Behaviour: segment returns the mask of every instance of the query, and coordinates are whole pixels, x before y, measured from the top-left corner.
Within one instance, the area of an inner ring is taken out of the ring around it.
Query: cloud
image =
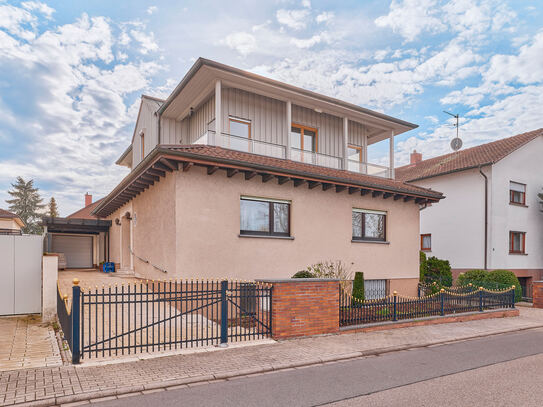
[[[305,29],[307,24],[307,19],[310,13],[308,9],[292,10],[281,9],[276,12],[276,17],[279,24],[286,26],[295,30]]]
[[[129,53],[134,55],[140,45],[135,41],[131,48],[118,39],[122,29],[107,18],[83,15],[73,23],[52,27],[31,37],[24,32],[29,21],[38,24],[39,20],[35,13],[26,18],[11,20],[9,32],[0,31],[0,78],[10,77],[10,83],[0,82],[0,108],[10,120],[1,119],[0,137],[6,147],[18,152],[10,156],[0,155],[0,183],[7,186],[18,175],[35,179],[45,197],[54,195],[59,202],[61,214],[66,215],[80,207],[82,194],[88,190],[98,196],[107,194],[127,171],[112,164],[128,143],[136,113],[132,108],[135,93],[145,92],[150,86],[152,79],[163,67],[154,62],[133,58],[128,62],[115,56]],[[11,15],[26,16],[27,10],[20,7],[19,11],[10,10]],[[18,100],[25,100],[25,109],[17,109]],[[140,25],[139,30],[144,33],[145,27]],[[33,13],[42,12],[34,7]],[[6,197],[2,190],[0,197]]]
[[[246,55],[253,52],[257,50],[257,43],[256,39],[254,35],[246,32],[238,32],[227,35],[223,42],[229,47],[237,51],[242,55]]]
[[[34,11],[34,10],[39,12],[48,18],[52,18],[51,17],[55,10],[47,5],[47,4],[37,1],[28,1],[20,3],[22,4],[20,5],[25,9],[30,11]]]
[[[135,29],[130,31],[131,36],[138,42],[140,43],[141,47],[140,51],[142,54],[146,54],[152,51],[157,51],[159,48],[157,44],[154,39],[154,34],[151,32],[149,33]]]
[[[158,7],[156,6],[151,6],[147,8],[146,13],[150,15],[154,14],[158,9]]]
[[[326,12],[326,11],[321,13],[316,16],[315,21],[318,23],[325,23],[331,21],[334,17],[334,13],[332,12]]]

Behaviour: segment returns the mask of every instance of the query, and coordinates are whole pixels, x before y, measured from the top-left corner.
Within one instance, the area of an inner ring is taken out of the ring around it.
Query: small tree
[[[355,272],[353,283],[352,293],[352,297],[360,301],[364,301],[365,297],[364,276],[363,272]]]
[[[51,198],[48,205],[48,210],[47,215],[50,217],[59,217],[58,211],[58,207],[56,201],[54,197],[51,197]]]
[[[422,283],[426,282],[425,281],[425,277],[426,267],[427,258],[426,254],[422,251],[420,251],[419,262],[420,273],[419,277],[419,281]]]
[[[446,287],[450,287],[452,284],[452,276],[451,267],[449,261],[440,259],[434,256],[432,256],[426,260],[424,271],[424,283],[430,284],[436,282],[439,286]]]
[[[13,189],[7,192],[14,198],[6,201],[9,205],[9,210],[17,214],[26,225],[22,229],[23,233],[34,234],[41,234],[42,228],[39,224],[42,215],[39,214],[39,210],[45,207],[39,194],[38,189],[34,187],[33,180],[25,181],[22,177],[18,176],[14,184],[11,185]]]

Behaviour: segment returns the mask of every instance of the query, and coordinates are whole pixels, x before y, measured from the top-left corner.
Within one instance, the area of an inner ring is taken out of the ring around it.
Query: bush
[[[292,278],[315,278],[315,275],[309,271],[307,270],[303,270],[299,271],[292,276]]]
[[[315,278],[319,278],[338,279],[343,281],[351,279],[352,273],[351,269],[344,264],[341,260],[333,261],[327,260],[329,261],[322,261],[307,267],[306,271],[310,272]]]
[[[364,276],[363,272],[355,272],[354,281],[353,279],[352,297],[360,301],[364,301],[365,297],[364,280]]]
[[[515,302],[518,302],[522,300],[522,289],[520,283],[518,279],[512,271],[506,270],[494,270],[487,273],[487,277],[486,282],[498,283],[504,285],[508,287],[515,286]]]
[[[457,279],[457,285],[464,286],[470,284],[470,283],[478,287],[482,285],[486,281],[488,273],[487,271],[483,270],[474,269],[460,274]]]
[[[425,275],[427,258],[426,253],[425,253],[422,251],[420,251],[420,259],[419,263],[420,267],[420,271],[419,281],[421,282],[425,282]]]
[[[448,260],[437,259],[434,255],[426,260],[425,265],[423,272],[424,278],[423,282],[427,284],[431,284],[435,282],[443,287],[450,287],[452,284],[452,276],[450,264]]]

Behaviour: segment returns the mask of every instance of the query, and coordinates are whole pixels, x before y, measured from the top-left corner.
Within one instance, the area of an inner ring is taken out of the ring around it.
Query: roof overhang
[[[380,196],[386,199],[392,196],[394,200],[412,201],[418,204],[438,201],[444,197],[441,193],[422,188],[415,192],[398,182],[396,186],[380,185],[378,177],[369,177],[364,181],[354,181],[348,178],[321,175],[310,172],[284,168],[271,165],[254,164],[249,162],[226,158],[209,156],[186,151],[173,150],[167,146],[159,145],[126,177],[119,184],[91,213],[102,218],[108,216],[165,176],[168,172],[179,171],[188,171],[192,165],[206,167],[208,175],[212,175],[218,170],[223,170],[229,178],[237,173],[245,173],[245,179],[249,180],[257,175],[261,176],[264,183],[276,177],[278,183],[283,184],[291,180],[295,187],[306,185],[310,188],[320,187],[324,190],[335,188],[337,193],[348,189],[349,194],[357,193],[363,195],[370,194],[374,197]]]
[[[96,234],[100,232],[107,232],[111,226],[112,222],[110,220],[92,219],[70,218],[48,217],[43,217],[41,225],[47,227],[47,231],[53,233],[77,233]]]
[[[163,117],[182,121],[189,113],[191,108],[195,109],[208,99],[209,95],[213,92],[216,80],[220,80],[223,87],[232,87],[244,90],[283,101],[290,101],[294,104],[318,111],[349,119],[370,126],[374,130],[369,138],[376,138],[372,142],[389,137],[392,130],[397,135],[418,127],[417,125],[337,99],[268,78],[207,59],[199,58],[157,112]]]
[[[126,167],[131,168],[132,164],[132,144],[130,144],[127,148],[117,160],[115,164]]]

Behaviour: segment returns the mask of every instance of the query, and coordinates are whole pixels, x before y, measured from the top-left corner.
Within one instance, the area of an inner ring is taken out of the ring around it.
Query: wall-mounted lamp
[[[115,220],[115,224],[118,225],[122,224],[121,223],[119,218],[116,218]]]

